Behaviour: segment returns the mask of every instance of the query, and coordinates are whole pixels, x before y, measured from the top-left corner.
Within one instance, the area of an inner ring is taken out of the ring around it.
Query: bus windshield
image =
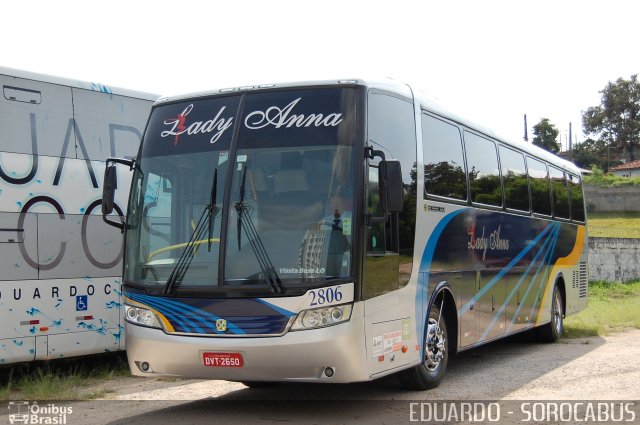
[[[356,90],[347,88],[278,91],[198,99],[154,107],[144,139],[134,178],[127,221],[125,268],[125,283],[155,287],[169,292],[197,288],[262,288],[275,294],[295,287],[302,288],[352,276],[352,219],[354,200],[354,148],[356,128]]]

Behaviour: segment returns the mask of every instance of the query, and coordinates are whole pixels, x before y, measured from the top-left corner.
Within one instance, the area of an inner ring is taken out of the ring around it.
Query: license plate
[[[205,352],[203,355],[203,362],[204,366],[211,367],[234,367],[236,368],[243,367],[243,359],[241,353],[227,353]]]

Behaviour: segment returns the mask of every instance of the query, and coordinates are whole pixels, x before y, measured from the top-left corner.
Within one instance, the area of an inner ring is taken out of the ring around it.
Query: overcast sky
[[[216,1],[115,0],[103,1],[71,0],[6,0],[2,6],[0,65],[8,67],[167,95],[241,85],[329,77],[380,76],[398,79],[434,96],[450,108],[514,140],[523,140],[523,113],[528,115],[530,139],[532,126],[545,116],[560,130],[565,145],[570,121],[579,142],[582,138],[581,111],[600,103],[600,92],[608,82],[640,72],[640,3],[636,0],[419,0],[238,0]]]

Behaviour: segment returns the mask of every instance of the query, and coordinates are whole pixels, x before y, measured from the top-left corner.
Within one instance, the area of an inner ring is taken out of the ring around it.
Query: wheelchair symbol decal
[[[76,311],[86,311],[88,308],[88,296],[86,295],[82,295],[80,296],[76,296]]]

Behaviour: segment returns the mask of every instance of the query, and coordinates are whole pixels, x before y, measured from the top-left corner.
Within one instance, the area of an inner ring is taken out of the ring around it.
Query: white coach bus
[[[245,87],[157,101],[152,110],[139,154],[135,160],[112,159],[105,170],[104,214],[111,211],[118,162],[134,175],[126,223],[112,222],[125,230],[124,287],[128,359],[133,373],[140,376],[171,375],[241,381],[251,386],[270,381],[343,382],[366,381],[397,372],[407,388],[426,389],[439,385],[450,355],[534,327],[543,341],[555,341],[562,332],[563,318],[584,308],[587,301],[587,238],[580,170],[574,165],[527,143],[514,143],[445,110],[403,84],[390,81],[347,80]]]
[[[151,105],[159,96],[4,68],[0,68],[0,229],[0,364],[43,359],[50,359],[124,349],[120,280],[122,261],[122,234],[104,223],[100,213],[102,177],[106,159],[111,156],[132,157],[136,155]],[[125,213],[127,190],[122,190],[116,202],[118,213]]]

